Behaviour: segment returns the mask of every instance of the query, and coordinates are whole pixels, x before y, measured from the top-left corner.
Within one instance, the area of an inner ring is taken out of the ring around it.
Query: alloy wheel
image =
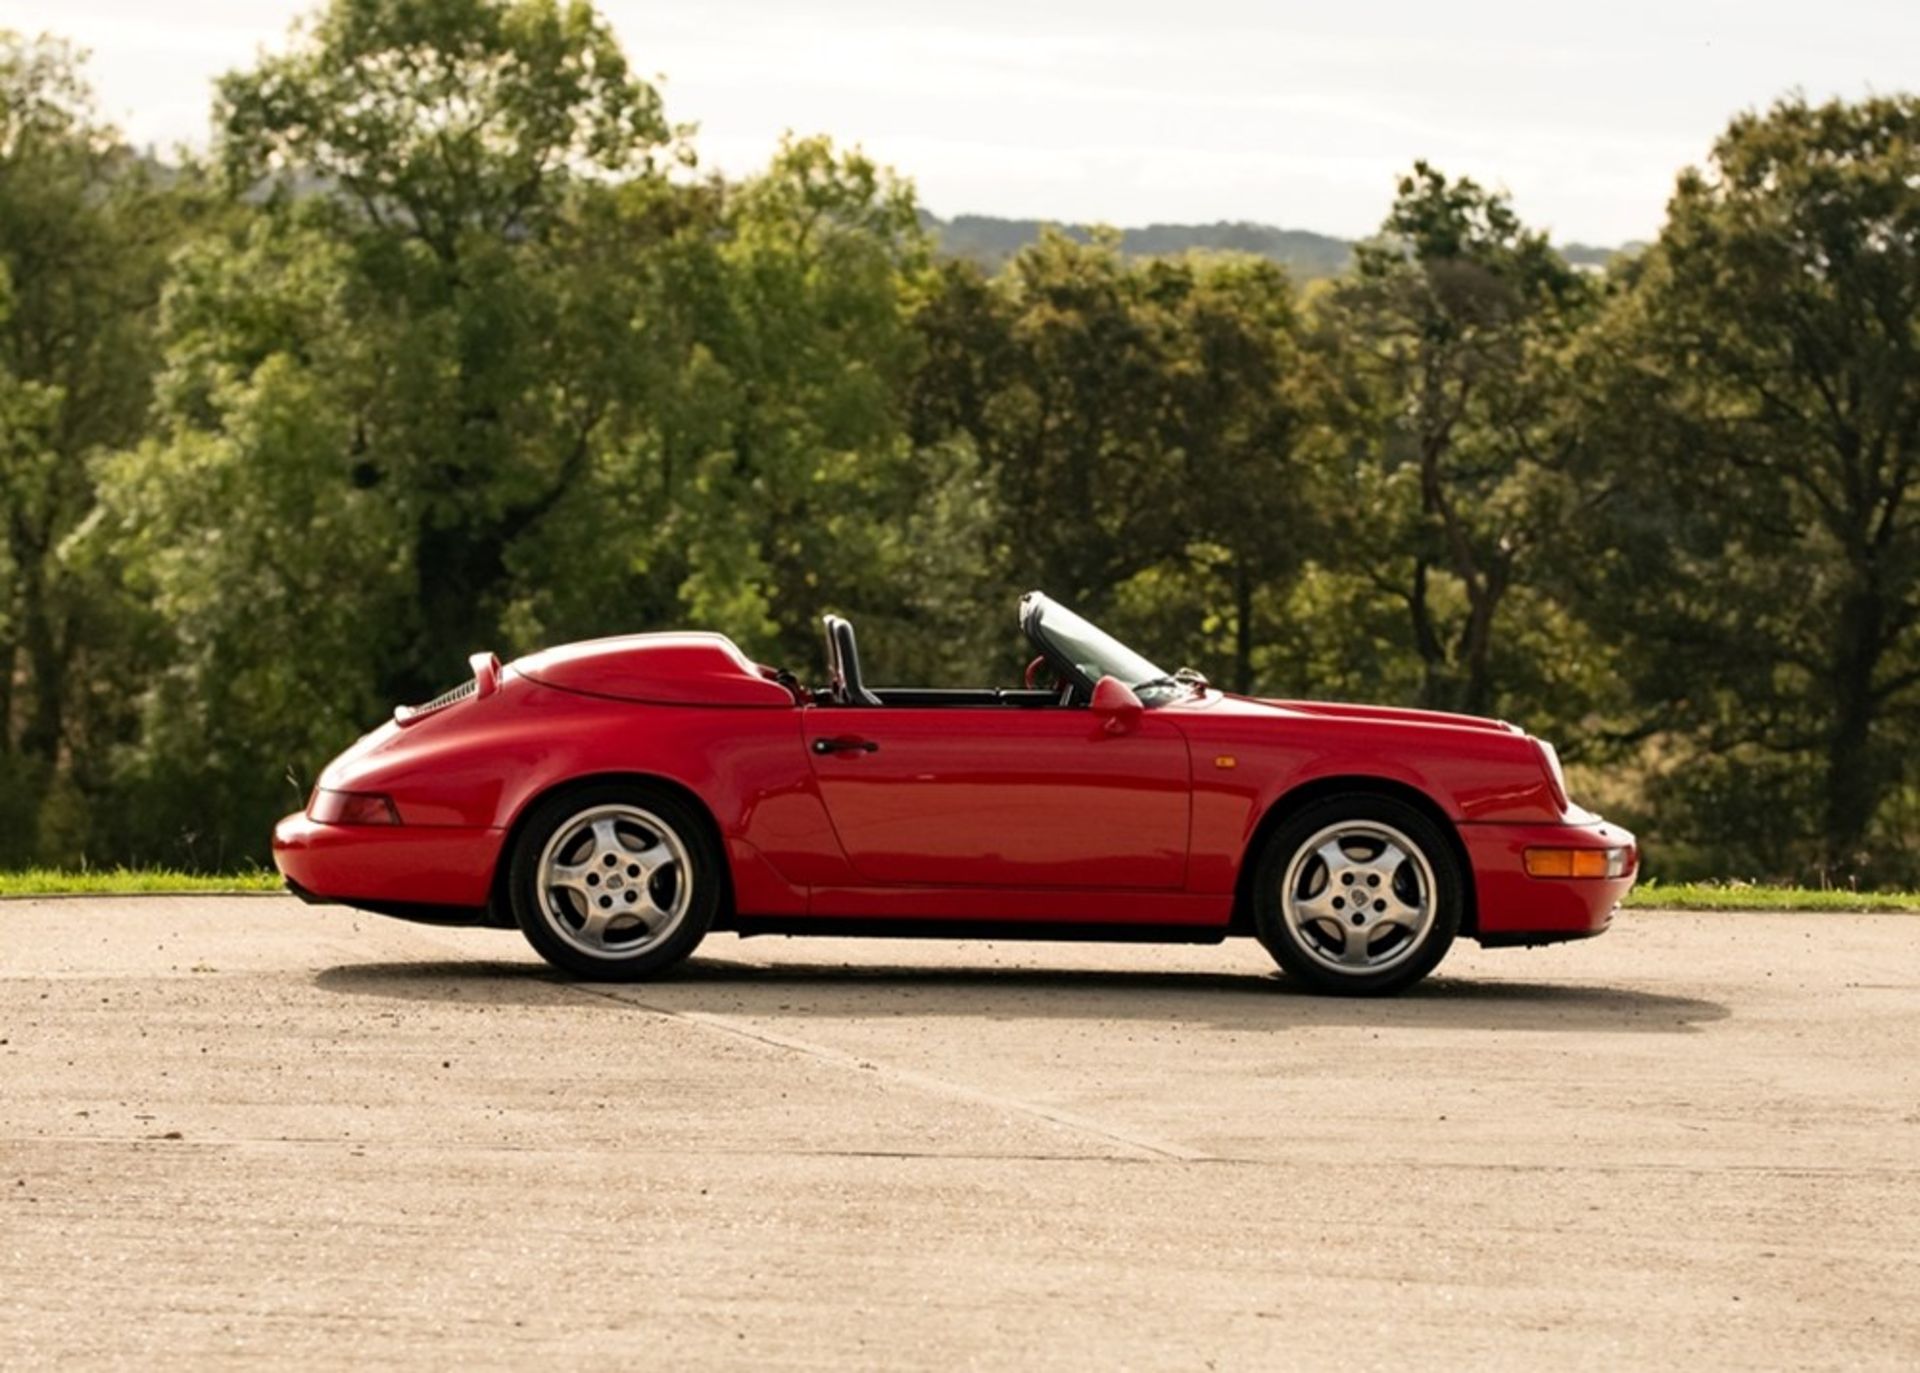
[[[540,915],[553,934],[570,947],[593,958],[623,960],[645,955],[669,939],[685,918],[694,898],[693,865],[686,842],[664,819],[640,806],[604,803],[582,811],[557,826],[537,861],[535,894]]]
[[[1281,891],[1282,916],[1302,951],[1330,972],[1347,976],[1374,974],[1399,966],[1417,953],[1436,916],[1436,883],[1431,865],[1420,847],[1397,828],[1375,821],[1354,819],[1329,825],[1300,844],[1287,868]]]

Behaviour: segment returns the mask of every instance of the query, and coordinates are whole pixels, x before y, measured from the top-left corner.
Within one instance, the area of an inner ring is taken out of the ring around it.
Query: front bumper
[[[308,899],[352,905],[482,908],[487,905],[504,832],[498,829],[442,826],[329,825],[315,822],[302,812],[284,817],[275,827],[272,844],[275,865],[288,883]]]
[[[1554,825],[1464,824],[1458,826],[1473,872],[1477,901],[1476,935],[1484,945],[1543,943],[1598,935],[1609,927],[1614,910],[1634,884],[1639,870],[1639,852],[1633,834],[1597,819],[1591,823]],[[1612,848],[1627,847],[1632,853],[1626,873],[1619,878],[1536,878],[1527,873],[1523,856],[1528,848]]]

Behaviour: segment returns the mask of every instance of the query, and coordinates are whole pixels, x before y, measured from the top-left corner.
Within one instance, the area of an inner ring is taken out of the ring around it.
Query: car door
[[[1147,711],[1125,733],[1112,733],[1085,708],[812,706],[805,710],[803,738],[828,814],[849,861],[863,880],[876,885],[1177,889],[1185,883],[1192,774],[1185,739],[1176,725]]]

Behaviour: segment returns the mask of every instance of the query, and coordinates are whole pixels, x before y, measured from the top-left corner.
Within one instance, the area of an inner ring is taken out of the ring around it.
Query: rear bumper
[[[372,907],[445,907],[475,909],[487,906],[503,834],[499,829],[436,826],[326,825],[297,812],[282,819],[275,828],[272,845],[276,868],[303,899]]]
[[[1598,935],[1608,929],[1615,908],[1633,886],[1639,870],[1639,855],[1634,835],[1617,826],[1598,821],[1575,825],[1462,824],[1458,827],[1473,871],[1478,906],[1477,937],[1487,945],[1543,943]],[[1610,879],[1534,878],[1526,872],[1523,855],[1529,847],[1614,848],[1625,846],[1633,850],[1626,876]]]

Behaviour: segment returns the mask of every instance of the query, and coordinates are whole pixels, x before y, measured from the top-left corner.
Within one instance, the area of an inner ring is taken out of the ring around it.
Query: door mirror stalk
[[[1103,676],[1095,686],[1091,701],[1091,710],[1109,734],[1120,735],[1130,732],[1137,727],[1144,711],[1143,704],[1135,692],[1123,682],[1111,676]]]

